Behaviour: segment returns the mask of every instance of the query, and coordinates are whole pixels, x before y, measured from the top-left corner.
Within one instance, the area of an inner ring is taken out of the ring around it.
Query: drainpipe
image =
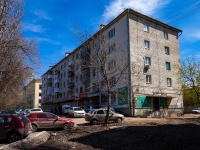
[[[132,93],[133,95],[132,91],[131,76],[131,66],[130,61],[131,63],[130,57],[131,59],[130,54],[130,40],[129,25],[129,9],[126,11],[128,11],[126,20],[127,28],[127,45],[128,61],[128,65],[129,63],[128,68],[128,76],[129,92],[129,98],[128,96],[129,100],[129,111],[131,116],[134,116],[133,96]]]

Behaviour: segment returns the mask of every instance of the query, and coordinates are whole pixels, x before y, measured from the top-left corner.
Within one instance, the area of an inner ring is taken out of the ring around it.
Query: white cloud
[[[164,0],[166,1],[160,0],[125,0],[114,0],[108,5],[110,6],[106,6],[106,10],[103,15],[103,18],[105,22],[107,22],[114,18],[118,15],[123,11],[128,8],[130,8],[137,11],[147,15],[151,15],[155,13],[157,9],[162,7],[170,2],[170,0]]]
[[[29,31],[33,32],[42,33],[46,31],[41,27],[41,26],[33,24],[29,24],[25,23],[21,26],[23,26],[22,30],[23,28],[23,31]]]
[[[35,39],[39,42],[47,42],[54,45],[61,45],[61,43],[50,39],[48,38],[35,37],[34,39]]]
[[[33,11],[33,14],[37,16],[42,19],[48,20],[52,20],[52,18],[47,15],[46,12],[45,12],[42,10],[37,10]]]

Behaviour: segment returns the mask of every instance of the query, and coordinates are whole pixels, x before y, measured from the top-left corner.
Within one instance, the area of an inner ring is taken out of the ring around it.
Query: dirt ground
[[[114,123],[110,124],[106,127],[102,125],[97,125],[83,124],[73,129],[66,130],[48,131],[52,133],[50,139],[43,144],[33,148],[29,148],[29,150],[64,150],[68,149],[89,150],[99,149],[104,150],[121,150],[119,149],[128,150],[132,149],[137,150],[145,149],[151,150],[166,149],[170,150],[185,149],[183,150],[200,149],[200,114],[199,117],[194,117],[164,118],[157,119],[151,118],[127,118],[122,124],[118,124]]]

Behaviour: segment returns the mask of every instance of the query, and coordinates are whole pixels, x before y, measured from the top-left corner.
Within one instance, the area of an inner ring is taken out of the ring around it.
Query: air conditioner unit
[[[145,68],[149,69],[150,67],[150,65],[149,64],[145,64]]]

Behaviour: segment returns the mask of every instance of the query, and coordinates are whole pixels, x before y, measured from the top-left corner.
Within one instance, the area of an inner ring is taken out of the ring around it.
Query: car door
[[[105,120],[106,115],[104,110],[97,110],[95,116],[96,114],[96,118],[97,118],[99,122],[104,122]]]
[[[48,126],[52,128],[57,128],[59,127],[64,123],[57,118],[59,117],[53,114],[47,113],[46,116],[47,114],[48,122]]]
[[[40,128],[48,128],[48,121],[47,117],[45,113],[41,113],[41,115],[39,112],[36,116],[35,121],[34,121],[39,127]]]

